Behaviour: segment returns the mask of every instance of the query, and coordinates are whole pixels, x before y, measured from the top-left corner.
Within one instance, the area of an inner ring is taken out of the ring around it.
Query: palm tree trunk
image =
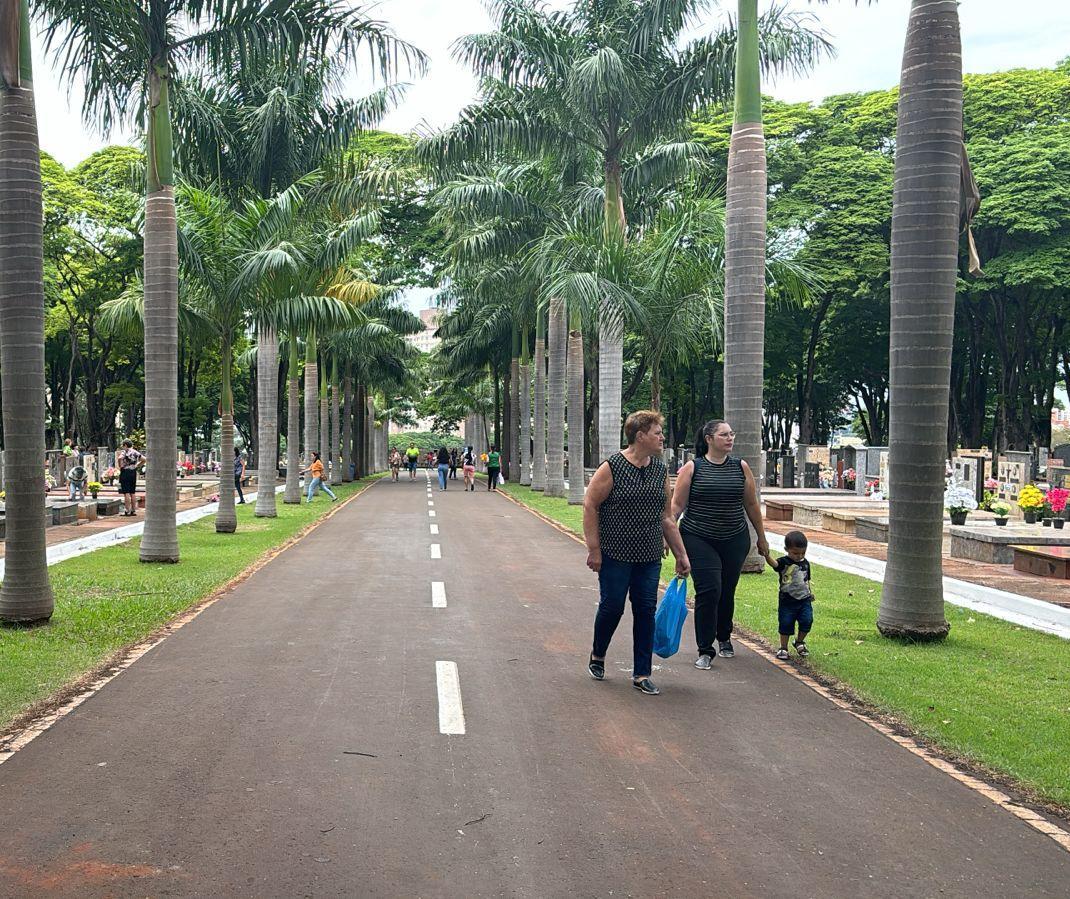
[[[767,184],[765,146],[761,112],[757,0],[739,0],[735,114],[730,144],[727,189],[725,267],[725,325],[724,398],[725,418],[736,432],[736,454],[749,464],[759,491],[762,483],[762,409],[764,364],[766,204]],[[743,571],[760,572],[765,565],[753,548],[745,563]]]
[[[552,299],[550,305],[549,331],[548,420],[547,430],[548,434],[545,495],[555,497],[565,497],[563,465],[565,412],[565,390],[567,339],[566,313],[563,300]]]
[[[301,499],[300,480],[299,471],[301,467],[300,438],[300,378],[298,354],[298,341],[295,334],[291,334],[289,340],[288,379],[287,436],[287,459],[286,484],[284,494],[284,504],[299,504]]]
[[[520,444],[518,455],[520,466],[519,484],[530,487],[532,480],[531,451],[531,368],[528,355],[528,332],[526,327],[522,335],[521,356],[519,371],[519,382]]]
[[[598,398],[599,461],[604,461],[620,449],[622,423],[623,327],[619,312],[603,302],[599,323]],[[607,242],[624,241],[626,233],[626,221],[624,211],[620,159],[608,157],[605,164],[605,238]]]
[[[575,505],[583,503],[585,492],[584,450],[585,436],[584,407],[584,370],[582,325],[579,310],[573,310],[570,314],[570,324],[567,351],[568,408],[567,412],[569,473],[568,503]]]
[[[5,5],[0,20],[0,225],[0,356],[6,504],[5,574],[0,591],[0,621],[25,623],[50,619],[54,608],[54,598],[47,570],[43,465],[45,449],[45,395],[42,195],[39,145],[31,63],[28,1]]]
[[[534,419],[534,446],[532,454],[533,464],[531,478],[532,490],[544,491],[546,486],[546,358],[546,322],[544,314],[540,312],[537,321],[534,358],[535,372]]]
[[[147,134],[147,195],[144,219],[144,320],[145,420],[147,453],[145,525],[139,555],[141,562],[177,562],[179,558],[176,515],[177,411],[177,355],[178,263],[177,222],[173,187],[172,140],[168,93],[169,68],[167,59],[155,59],[149,66],[149,101]]]
[[[325,482],[330,483],[329,465],[330,461],[330,436],[329,405],[327,379],[327,365],[326,359],[320,369],[319,408],[319,427],[320,443],[319,448],[320,458],[326,468],[324,478]]]
[[[519,482],[521,466],[520,431],[520,372],[519,349],[519,331],[514,329],[513,339],[514,343],[510,367],[509,408],[509,479],[514,482]]]
[[[356,464],[357,478],[364,478],[367,473],[365,462],[365,442],[364,433],[366,416],[365,411],[366,402],[364,384],[357,382],[354,400],[354,460]]]
[[[313,451],[319,450],[319,418],[318,395],[319,374],[316,358],[315,334],[310,332],[306,344],[306,357],[304,375],[304,448],[305,466],[311,464]]]
[[[216,533],[233,533],[236,529],[236,516],[234,498],[233,456],[234,425],[233,416],[233,398],[231,378],[232,356],[232,346],[229,338],[224,338],[221,354],[221,413],[219,501],[215,523]]]
[[[340,452],[340,407],[338,369],[336,358],[332,363],[333,381],[331,385],[331,425],[330,429],[331,457],[332,462],[330,484],[335,485],[342,484],[342,468]]]
[[[257,382],[259,414],[258,420],[257,497],[254,513],[256,517],[277,517],[275,485],[278,471],[277,448],[278,416],[278,338],[274,326],[261,324],[258,331],[257,366],[258,375]]]
[[[928,640],[945,638],[950,628],[944,614],[941,556],[944,476],[958,255],[962,117],[962,62],[957,0],[913,0],[904,50],[898,116],[892,224],[890,368],[890,479],[895,488],[891,491],[887,564],[877,623],[882,635]]]
[[[351,472],[353,443],[352,434],[353,386],[350,366],[347,362],[345,372],[342,411],[342,418],[340,428],[342,447],[341,451],[342,457],[342,482],[350,482],[354,479]]]
[[[502,417],[502,433],[500,450],[502,454],[501,476],[511,478],[510,463],[512,456],[512,445],[514,441],[512,428],[513,412],[513,383],[512,374],[513,362],[511,362],[510,367],[505,370],[502,387],[503,404]]]

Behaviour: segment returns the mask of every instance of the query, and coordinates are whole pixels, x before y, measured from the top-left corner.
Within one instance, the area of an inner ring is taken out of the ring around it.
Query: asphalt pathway
[[[443,494],[421,474],[416,482],[380,482],[149,653],[0,768],[0,896],[325,896],[475,897],[789,895],[806,897],[1067,896],[1070,853],[746,650],[700,673],[683,652],[654,672],[664,694],[645,698],[630,688],[630,630],[626,618],[609,654],[607,682],[594,683],[584,671],[598,589],[579,545],[505,499],[454,485]]]

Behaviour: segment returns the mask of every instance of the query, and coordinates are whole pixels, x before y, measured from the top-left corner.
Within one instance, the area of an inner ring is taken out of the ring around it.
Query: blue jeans
[[[447,476],[449,467],[448,464],[438,464],[437,467],[440,489],[444,490],[447,489]]]
[[[313,478],[308,482],[307,497],[307,501],[311,502],[314,494],[318,489],[322,489],[326,493],[333,499],[336,499],[336,496],[324,482],[321,478]]]
[[[599,577],[600,599],[594,627],[593,656],[605,658],[611,640],[624,612],[626,597],[631,599],[633,621],[633,678],[649,677],[651,671],[654,631],[654,622],[661,565],[660,560],[646,563],[634,563],[622,562],[603,555]]]
[[[812,628],[814,619],[812,600],[796,600],[788,596],[780,596],[778,604],[778,630],[780,635],[791,636],[795,634],[796,623],[800,636],[806,635]]]

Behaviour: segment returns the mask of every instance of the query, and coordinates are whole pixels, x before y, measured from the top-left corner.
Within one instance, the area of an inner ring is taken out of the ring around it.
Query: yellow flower
[[[1018,504],[1020,508],[1024,510],[1031,509],[1039,509],[1044,505],[1045,499],[1045,495],[1034,485],[1031,484],[1024,487],[1019,494],[1018,499]]]

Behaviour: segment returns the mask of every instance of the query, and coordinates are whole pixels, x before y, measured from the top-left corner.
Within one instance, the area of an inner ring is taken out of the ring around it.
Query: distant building
[[[439,324],[442,314],[442,310],[437,308],[428,308],[420,311],[419,316],[424,325],[424,330],[419,333],[405,336],[405,340],[423,352],[429,353],[439,344],[440,340],[434,336]]]
[[[1070,410],[1064,409],[1053,408],[1051,412],[1051,427],[1054,429],[1070,429]]]

